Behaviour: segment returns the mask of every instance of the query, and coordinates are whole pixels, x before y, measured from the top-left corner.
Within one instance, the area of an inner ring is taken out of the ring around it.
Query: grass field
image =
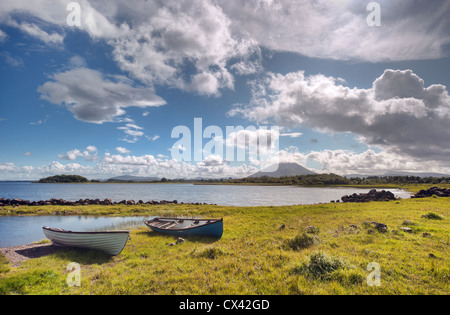
[[[168,247],[176,238],[156,234],[145,227],[134,229],[131,234],[134,244],[145,257],[141,257],[129,241],[121,255],[112,258],[95,251],[65,249],[51,255],[27,261],[18,266],[11,266],[4,257],[0,257],[0,294],[185,294],[204,295],[227,294],[259,294],[280,295],[303,294],[449,294],[450,199],[446,198],[429,198],[361,204],[331,204],[304,206],[240,208],[235,207],[178,205],[160,206],[99,206],[65,207],[59,206],[3,208],[0,213],[11,215],[120,215],[170,215],[224,218],[224,234],[222,239],[186,238],[186,242]],[[69,287],[66,282],[69,272],[65,269],[71,261],[81,265],[81,287]],[[369,286],[367,280],[373,269],[367,270],[369,263],[377,263],[381,269],[381,286]],[[376,230],[373,221],[386,224],[389,230],[385,233]],[[400,227],[410,227],[412,232],[404,232]],[[430,212],[438,215],[422,217]],[[285,223],[286,229],[279,229]]]

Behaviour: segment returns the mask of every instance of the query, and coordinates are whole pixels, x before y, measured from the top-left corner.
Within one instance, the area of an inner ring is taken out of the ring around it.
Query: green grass
[[[9,265],[0,255],[0,294],[186,294],[203,295],[226,294],[272,294],[276,295],[315,294],[450,294],[450,268],[449,264],[450,226],[449,218],[450,198],[428,198],[360,204],[333,204],[275,207],[238,207],[175,205],[153,206],[99,206],[65,207],[61,206],[0,208],[0,215],[63,215],[132,216],[169,215],[224,218],[224,236],[219,240],[196,237],[186,238],[186,242],[173,246],[167,246],[177,238],[157,234],[144,227],[134,229],[131,234],[134,244],[144,256],[137,253],[129,241],[120,256],[108,257],[98,252],[66,249],[45,257],[29,260],[18,266]],[[71,261],[81,264],[81,287],[69,287],[65,281],[70,272],[65,269]],[[381,267],[381,287],[369,287],[365,281],[371,271],[367,271],[368,263],[377,262]],[[379,233],[364,222],[381,222],[388,226],[388,233]],[[421,216],[431,212],[439,215],[444,220],[431,220]],[[407,220],[414,233],[407,233],[400,230]],[[315,234],[304,233],[310,225],[315,227]],[[279,229],[282,224],[287,225],[284,230]],[[423,236],[423,232],[430,233],[428,237]],[[431,253],[437,258],[429,258]]]

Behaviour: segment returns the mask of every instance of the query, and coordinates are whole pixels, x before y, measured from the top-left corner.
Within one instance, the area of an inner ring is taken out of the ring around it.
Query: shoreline
[[[22,263],[30,259],[38,258],[46,256],[56,252],[59,248],[50,242],[43,244],[42,243],[36,244],[32,244],[24,245],[9,247],[4,247],[0,248],[0,253],[7,259],[9,263],[16,267]]]

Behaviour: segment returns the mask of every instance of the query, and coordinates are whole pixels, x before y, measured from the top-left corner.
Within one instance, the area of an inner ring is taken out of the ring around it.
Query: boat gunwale
[[[144,222],[145,225],[152,229],[156,229],[162,231],[175,231],[173,232],[182,231],[187,231],[196,229],[212,225],[212,224],[223,223],[223,218],[219,219],[193,219],[173,218],[158,218],[160,217],[149,220],[148,220]],[[171,229],[160,228],[149,225],[151,223],[159,220],[169,220],[167,221],[174,220],[195,221],[211,221],[211,222],[203,224],[199,226],[190,226],[185,228]]]
[[[62,230],[54,228],[47,227],[43,227],[43,229],[49,231],[57,233],[74,234],[83,234],[87,235],[104,234],[130,234],[130,232],[129,230],[113,231],[94,231],[92,232],[88,231],[84,232],[80,231],[74,231]]]

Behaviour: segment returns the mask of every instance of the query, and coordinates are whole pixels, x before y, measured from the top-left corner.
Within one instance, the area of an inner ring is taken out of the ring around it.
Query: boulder
[[[440,197],[450,197],[450,189],[435,187],[433,187],[427,190],[422,190],[420,191],[415,195],[410,198],[426,198],[431,197],[434,195]]]
[[[396,200],[395,196],[392,192],[383,190],[382,191],[378,191],[374,189],[365,194],[359,194],[359,195],[355,193],[351,195],[350,196],[346,195],[341,198],[342,202],[347,203],[351,202],[358,203],[368,202],[375,201],[385,201]]]

